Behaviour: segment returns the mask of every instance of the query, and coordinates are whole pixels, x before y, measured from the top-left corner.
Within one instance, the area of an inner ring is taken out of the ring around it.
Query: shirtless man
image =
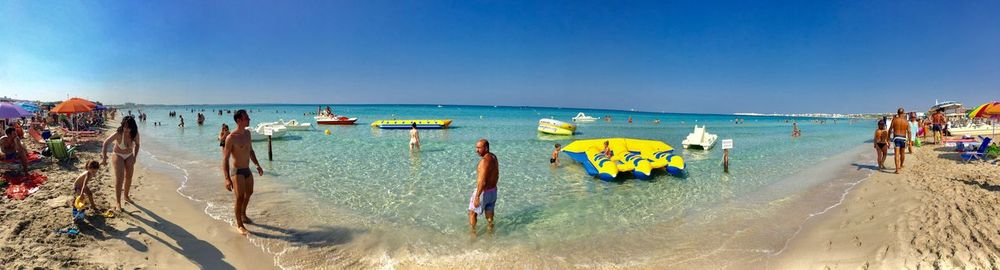
[[[27,150],[21,143],[18,136],[16,134],[16,129],[12,127],[8,127],[5,131],[4,136],[0,138],[0,154],[2,154],[2,160],[13,160],[15,159],[20,160],[24,175],[28,175],[29,173],[27,155]]]
[[[420,148],[420,141],[416,123],[414,121],[411,126],[410,135],[410,139],[409,143],[410,151],[412,151],[415,149],[419,150]]]
[[[905,160],[905,155],[907,147],[907,143],[910,139],[909,124],[906,119],[903,108],[899,108],[897,111],[897,115],[892,118],[890,128],[891,140],[895,147],[894,151],[895,155],[894,158],[896,167],[895,172],[897,175],[902,168]]]
[[[942,134],[946,120],[941,110],[939,108],[932,116],[932,127],[934,142],[935,144],[939,144],[943,140],[943,136]]]
[[[249,160],[255,164],[258,175],[263,175],[263,171],[258,161],[252,148],[251,137],[246,128],[250,122],[250,118],[245,110],[238,110],[234,115],[234,119],[238,127],[226,138],[223,153],[223,171],[225,178],[225,188],[230,191],[234,191],[235,199],[235,219],[238,232],[244,236],[248,234],[248,230],[244,227],[244,223],[249,223],[250,221],[246,214],[246,210],[250,198],[253,192],[253,188],[254,182],[252,172],[249,168]],[[235,181],[232,180],[230,170],[230,157],[234,158],[232,164],[235,169],[236,176]]]
[[[488,223],[487,230],[492,234],[494,227],[493,217],[497,196],[498,168],[498,162],[496,156],[489,151],[489,142],[485,139],[480,139],[476,145],[476,153],[482,157],[477,167],[477,186],[475,191],[470,200],[469,211],[469,219],[471,228],[470,232],[474,237],[476,233],[477,216],[484,213]]]

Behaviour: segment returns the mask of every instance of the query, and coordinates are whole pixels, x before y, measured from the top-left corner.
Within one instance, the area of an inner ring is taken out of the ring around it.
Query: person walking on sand
[[[884,162],[887,157],[888,142],[889,140],[888,130],[886,130],[886,122],[883,118],[883,120],[878,121],[877,128],[874,135],[874,146],[876,150],[877,155],[878,169],[885,169]]]
[[[890,134],[892,134],[892,141],[895,147],[894,152],[895,156],[894,157],[896,167],[895,172],[897,175],[902,168],[905,160],[906,146],[909,139],[909,123],[906,121],[903,108],[899,108],[897,111],[897,115],[892,118],[890,128]]]
[[[134,203],[129,195],[130,188],[136,160],[140,146],[140,139],[136,123],[133,116],[126,116],[122,120],[116,132],[110,136],[103,142],[101,150],[102,158],[102,165],[107,165],[107,150],[109,143],[113,142],[112,151],[115,155],[113,162],[115,181],[116,207],[114,211],[122,211],[122,198],[129,203]]]
[[[480,139],[476,144],[476,152],[481,158],[477,167],[477,183],[476,188],[470,199],[469,207],[468,211],[469,215],[470,229],[471,236],[476,236],[477,215],[484,214],[488,222],[487,227],[489,233],[492,233],[494,229],[494,211],[497,199],[498,167],[498,161],[496,157],[489,149],[489,142],[485,139]]]
[[[939,144],[943,140],[943,136],[942,132],[944,131],[944,126],[946,121],[941,108],[933,114],[931,118],[932,122],[932,128],[933,134],[934,144]]]
[[[243,224],[251,222],[245,213],[251,196],[253,192],[253,187],[254,183],[253,174],[249,167],[250,160],[255,164],[258,175],[263,176],[263,170],[256,157],[251,142],[251,137],[249,133],[246,129],[250,122],[250,118],[245,110],[238,110],[233,116],[238,128],[227,136],[223,152],[223,173],[225,177],[225,188],[229,191],[233,191],[235,197],[234,218],[236,221],[237,230],[240,234],[245,236],[249,233]],[[234,182],[231,176],[230,169],[230,158],[232,158],[232,165],[235,169],[236,178]]]
[[[419,152],[420,146],[420,141],[416,123],[414,122],[415,123],[411,123],[410,138],[409,144],[410,150],[411,151],[415,150],[416,148]]]
[[[917,140],[916,134],[918,133],[919,125],[915,112],[910,112],[908,115],[909,123],[908,121],[909,131],[909,135],[907,148],[908,150],[908,154],[912,154],[914,145]]]

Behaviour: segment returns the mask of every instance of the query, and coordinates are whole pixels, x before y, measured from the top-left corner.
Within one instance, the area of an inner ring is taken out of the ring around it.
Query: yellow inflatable
[[[447,128],[453,121],[449,119],[439,120],[378,120],[372,123],[371,126],[383,129],[410,129],[415,122],[417,129],[440,129]]]
[[[670,174],[678,174],[683,172],[685,165],[683,158],[673,154],[673,148],[661,141],[620,138],[606,138],[602,139],[592,139],[575,141],[564,147],[562,151],[583,165],[588,174],[597,176],[603,180],[609,181],[615,179],[620,172],[631,172],[638,179],[650,179],[653,169],[665,168]],[[612,152],[611,158],[605,156],[603,152],[605,141]]]

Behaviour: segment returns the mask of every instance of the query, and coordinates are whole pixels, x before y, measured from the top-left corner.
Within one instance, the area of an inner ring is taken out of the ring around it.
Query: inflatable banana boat
[[[583,165],[588,174],[598,177],[603,180],[608,181],[615,179],[620,172],[631,172],[638,179],[650,179],[653,170],[665,168],[670,174],[681,174],[685,168],[684,158],[673,154],[673,148],[665,143],[660,141],[622,138],[605,138],[599,139],[577,140],[565,146],[562,151]],[[612,154],[610,158],[605,156],[603,152],[605,142],[607,142]]]
[[[537,130],[543,133],[555,135],[573,135],[576,129],[576,125],[552,119],[545,118],[540,120],[539,121]]]
[[[444,120],[377,120],[370,125],[373,127],[377,127],[383,129],[410,129],[415,122],[417,129],[440,129],[447,128],[453,121],[449,119]]]

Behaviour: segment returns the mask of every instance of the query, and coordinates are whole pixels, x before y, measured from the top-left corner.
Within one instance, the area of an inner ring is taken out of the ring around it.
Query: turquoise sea
[[[691,224],[730,224],[713,230],[740,230],[721,208],[735,209],[757,202],[766,208],[776,199],[800,197],[837,176],[804,173],[827,160],[860,147],[869,137],[874,126],[865,121],[798,118],[637,112],[588,109],[434,105],[332,105],[334,113],[359,118],[357,126],[316,126],[312,116],[318,105],[192,105],[188,106],[143,106],[131,108],[132,113],[147,112],[148,122],[139,123],[144,145],[143,164],[178,178],[178,192],[206,206],[206,214],[230,222],[232,198],[222,187],[221,154],[216,137],[223,122],[235,128],[231,114],[218,115],[216,110],[248,109],[254,126],[260,122],[295,119],[315,126],[312,131],[294,132],[273,143],[273,161],[267,161],[267,142],[256,142],[253,146],[266,172],[252,200],[250,214],[255,220],[251,241],[276,256],[276,264],[284,268],[399,267],[454,267],[469,263],[506,264],[521,263],[543,267],[617,267],[656,265],[655,252],[694,253],[720,248],[706,241]],[[620,137],[661,140],[673,146],[687,162],[686,174],[678,176],[662,173],[649,180],[622,178],[608,183],[586,174],[582,166],[563,154],[559,166],[551,166],[548,161],[554,143],[568,144],[574,139]],[[486,137],[500,164],[499,197],[496,210],[496,233],[488,235],[481,221],[477,239],[470,236],[466,208],[475,183],[475,141]],[[368,125],[378,119],[453,119],[450,129],[420,131],[423,148],[417,154],[408,151],[408,130],[381,130]],[[723,174],[721,146],[706,151],[681,149],[681,142],[695,125],[706,125],[709,132],[734,141],[729,174]],[[575,137],[540,136],[535,130],[539,118],[553,118],[569,122],[579,111],[595,117],[612,116],[613,122],[580,123]],[[785,228],[764,237],[759,248],[771,251],[794,231]],[[771,209],[757,209],[744,220],[770,219],[785,203]],[[177,118],[167,117],[170,110],[184,116],[187,127],[179,129]],[[797,122],[804,135],[791,138],[791,122]],[[206,114],[205,126],[196,125],[196,111]],[[806,208],[821,209],[836,201],[832,199]],[[849,166],[857,158],[850,156],[836,166]],[[792,211],[806,217],[812,209]]]

